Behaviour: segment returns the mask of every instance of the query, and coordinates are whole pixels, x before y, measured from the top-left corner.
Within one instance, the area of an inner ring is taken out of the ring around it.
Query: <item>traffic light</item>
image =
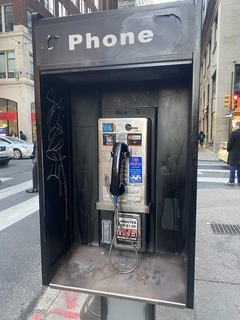
[[[225,95],[224,106],[226,107],[230,107],[230,100],[231,96],[232,95],[229,94]]]
[[[233,95],[233,102],[232,109],[234,109],[234,110],[238,108],[238,95]]]

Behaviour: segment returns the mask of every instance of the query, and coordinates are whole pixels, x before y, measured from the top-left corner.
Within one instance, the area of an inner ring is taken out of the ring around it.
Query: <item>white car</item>
[[[4,136],[0,136],[0,143],[3,142],[7,143],[8,144],[12,147],[15,159],[26,158],[30,158],[33,151],[33,143],[28,143],[23,140],[19,139],[18,137]]]
[[[12,147],[8,144],[4,142],[0,141],[0,165],[6,166],[13,157],[14,159],[14,155]]]

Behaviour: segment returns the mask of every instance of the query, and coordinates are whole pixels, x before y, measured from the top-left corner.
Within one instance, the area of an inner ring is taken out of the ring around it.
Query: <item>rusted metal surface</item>
[[[131,299],[148,303],[185,306],[186,302],[185,285],[185,270],[184,257],[180,255],[164,255],[153,253],[148,253],[140,254],[140,260],[138,268],[133,272],[129,274],[118,274],[111,266],[108,259],[109,250],[104,248],[84,246],[75,246],[64,261],[50,284],[51,288],[64,289],[106,296]],[[112,253],[112,261],[116,267],[127,271],[136,261],[136,255],[132,252],[114,250]],[[137,291],[139,296],[134,296]]]

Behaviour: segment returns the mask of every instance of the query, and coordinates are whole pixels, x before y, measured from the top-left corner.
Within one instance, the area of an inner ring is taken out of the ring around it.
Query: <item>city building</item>
[[[32,44],[32,38],[31,15],[34,12],[39,12],[43,17],[64,16],[72,14],[87,13],[97,11],[100,3],[96,0],[13,0],[0,0],[0,134],[14,134],[18,136],[20,130],[24,132],[30,142],[36,137],[36,127],[34,95],[34,84]],[[105,7],[111,7],[111,2],[103,6]],[[101,9],[104,8],[101,3]]]
[[[207,148],[216,152],[220,149],[221,143],[227,141],[230,133],[233,130],[235,121],[240,119],[240,40],[239,36],[240,30],[240,4],[239,0],[203,0],[203,6],[202,19],[203,17],[202,36],[201,65],[200,81],[199,122],[199,131],[202,130],[206,135],[205,143]]]

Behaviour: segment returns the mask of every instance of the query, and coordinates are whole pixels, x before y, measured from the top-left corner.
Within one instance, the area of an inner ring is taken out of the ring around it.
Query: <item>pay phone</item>
[[[102,227],[101,242],[110,244],[113,240],[114,247],[121,249],[146,251],[147,235],[147,216],[150,210],[150,205],[148,201],[148,140],[149,136],[148,131],[149,124],[147,118],[101,118],[98,122],[99,185],[99,200],[96,206],[98,210],[114,212],[114,219],[101,219]]]

